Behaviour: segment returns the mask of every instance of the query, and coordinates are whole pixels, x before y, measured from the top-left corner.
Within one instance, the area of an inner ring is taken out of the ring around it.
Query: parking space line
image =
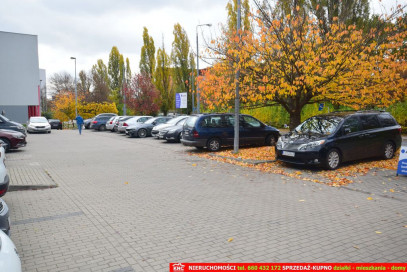
[[[58,215],[35,218],[34,218],[19,220],[13,222],[13,225],[22,225],[26,224],[42,222],[46,221],[50,221],[54,220],[67,218],[76,216],[80,216],[84,214],[81,210],[80,212],[76,212],[63,214]]]

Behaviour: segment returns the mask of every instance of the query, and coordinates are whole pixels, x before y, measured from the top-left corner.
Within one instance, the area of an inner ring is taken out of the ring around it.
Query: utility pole
[[[234,152],[236,155],[239,151],[239,132],[240,124],[239,126],[240,105],[239,87],[240,77],[240,69],[238,68],[236,72],[235,79],[236,88],[235,93],[235,106],[234,137]],[[237,0],[238,9],[237,12],[237,35],[240,35],[239,36],[238,51],[239,49],[241,36],[240,38],[241,10],[241,1]],[[237,56],[237,63],[239,63],[239,56]]]

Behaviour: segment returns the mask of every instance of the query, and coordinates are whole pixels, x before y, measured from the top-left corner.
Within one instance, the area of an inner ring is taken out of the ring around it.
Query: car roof
[[[366,110],[358,111],[354,110],[350,110],[348,111],[336,111],[329,113],[318,115],[316,115],[322,117],[324,116],[329,117],[329,116],[333,117],[335,116],[344,118],[351,115],[355,115],[374,114],[390,114],[389,112],[378,110]]]

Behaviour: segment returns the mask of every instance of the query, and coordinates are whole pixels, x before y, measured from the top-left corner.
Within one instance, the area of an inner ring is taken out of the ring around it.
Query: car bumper
[[[178,134],[180,134],[175,132],[173,133],[166,132],[165,134],[161,135],[160,134],[160,139],[163,139],[171,141],[172,140],[178,140]]]
[[[7,173],[4,178],[4,180],[1,184],[0,182],[0,197],[1,197],[6,194],[7,190],[8,192],[9,184],[9,177]]]
[[[323,157],[320,151],[314,151],[282,150],[278,150],[277,148],[276,152],[277,156],[277,160],[278,160],[289,163],[303,165],[319,165],[323,162]]]
[[[17,139],[12,141],[11,140],[11,144],[10,149],[16,149],[20,147],[25,147],[27,144],[26,139]]]
[[[160,134],[158,130],[152,130],[151,133],[152,137],[159,139],[157,138],[159,138],[159,134]]]
[[[8,235],[10,235],[10,226],[9,213],[9,209],[6,203],[1,198],[0,200],[0,230],[7,234]]]
[[[51,131],[51,127],[45,128],[37,128],[27,127],[27,131],[30,132],[47,132]]]
[[[190,146],[205,147],[206,145],[206,139],[201,139],[191,140],[181,139],[181,143],[185,146]]]

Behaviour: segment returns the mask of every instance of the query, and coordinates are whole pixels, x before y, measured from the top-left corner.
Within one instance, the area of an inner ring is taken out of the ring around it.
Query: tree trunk
[[[297,111],[291,111],[289,112],[290,116],[290,120],[289,129],[292,130],[296,127],[301,123],[301,111],[299,110]]]

